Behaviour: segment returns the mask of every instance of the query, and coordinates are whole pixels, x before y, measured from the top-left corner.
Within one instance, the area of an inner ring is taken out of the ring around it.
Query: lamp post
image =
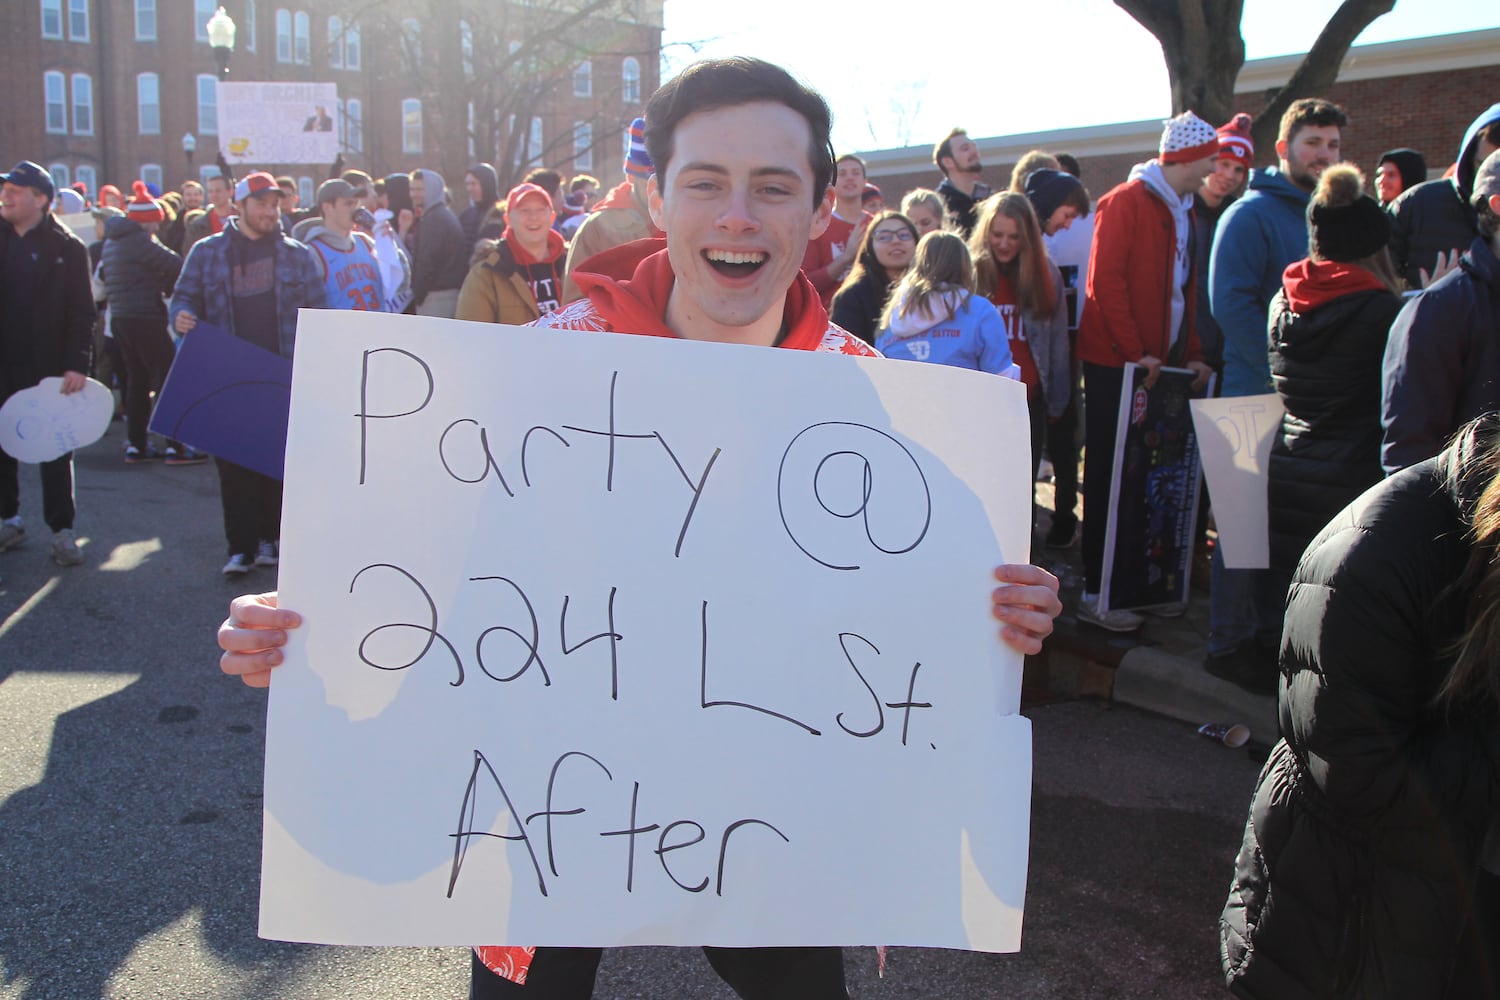
[[[197,146],[197,141],[195,136],[191,133],[186,133],[182,138],[181,143],[181,147],[186,157],[189,168],[191,168]]]
[[[235,24],[225,11],[224,7],[220,6],[206,24],[206,31],[218,66],[220,79],[227,79],[229,74],[229,61],[234,47],[236,30]]]

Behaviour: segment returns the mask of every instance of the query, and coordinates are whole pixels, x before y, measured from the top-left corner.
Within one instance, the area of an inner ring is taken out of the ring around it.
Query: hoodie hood
[[[1288,265],[1283,275],[1283,285],[1289,306],[1295,313],[1305,314],[1340,298],[1359,292],[1388,290],[1375,274],[1355,264],[1336,261],[1316,261],[1305,259]]]
[[[498,186],[498,176],[493,166],[487,163],[481,162],[472,165],[468,168],[467,173],[474,175],[481,185],[481,199],[475,204],[482,208],[490,208],[499,201]]]
[[[423,202],[420,208],[429,209],[445,203],[447,199],[445,181],[437,172],[427,169],[421,169],[415,172],[421,179],[423,187]]]
[[[395,215],[404,209],[412,211],[415,207],[412,201],[410,190],[410,180],[409,175],[402,173],[390,174],[384,178],[386,198],[389,210]]]
[[[1192,195],[1180,195],[1168,184],[1158,161],[1153,159],[1144,163],[1134,165],[1130,170],[1128,179],[1141,181],[1172,210],[1174,218],[1183,223],[1192,204]]]
[[[950,290],[929,298],[923,306],[911,310],[903,315],[900,302],[893,307],[890,331],[897,338],[911,337],[953,318],[965,302],[967,295],[957,290]]]
[[[1473,187],[1478,165],[1472,162],[1473,154],[1478,142],[1479,133],[1489,125],[1500,120],[1500,102],[1490,107],[1473,122],[1465,133],[1456,163],[1454,180],[1465,206],[1469,205],[1473,194]]]
[[[1277,167],[1266,167],[1252,170],[1250,176],[1247,189],[1260,192],[1264,195],[1280,198],[1298,206],[1299,214],[1303,215],[1312,195],[1296,185]]]
[[[327,228],[321,218],[311,218],[294,227],[293,238],[305,243],[315,240],[340,251],[349,251],[354,245],[353,235],[343,235],[335,234]]]

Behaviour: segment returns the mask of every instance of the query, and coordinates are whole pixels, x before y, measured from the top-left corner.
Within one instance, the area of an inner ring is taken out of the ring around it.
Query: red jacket
[[[1096,208],[1095,229],[1085,288],[1086,303],[1078,329],[1077,354],[1078,360],[1117,369],[1148,354],[1169,361],[1172,282],[1176,264],[1174,223],[1170,209],[1140,179],[1121,184],[1100,198]],[[1187,338],[1187,353],[1175,362],[1180,365],[1203,359],[1194,324],[1196,288],[1194,255],[1189,247],[1189,274],[1184,293],[1183,327]]]

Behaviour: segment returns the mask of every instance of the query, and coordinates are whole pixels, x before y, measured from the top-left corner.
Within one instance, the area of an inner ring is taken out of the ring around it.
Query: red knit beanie
[[[136,179],[133,183],[133,196],[127,206],[126,215],[129,220],[135,222],[164,222],[166,216],[160,204],[151,198],[144,182]]]
[[[1192,112],[1188,111],[1164,122],[1164,128],[1159,147],[1159,161],[1164,164],[1191,162],[1218,155],[1219,139],[1215,129]]]
[[[1252,137],[1252,119],[1247,113],[1238,113],[1226,124],[1217,130],[1219,145],[1218,158],[1227,158],[1239,163],[1248,169],[1253,166],[1254,152]]]

